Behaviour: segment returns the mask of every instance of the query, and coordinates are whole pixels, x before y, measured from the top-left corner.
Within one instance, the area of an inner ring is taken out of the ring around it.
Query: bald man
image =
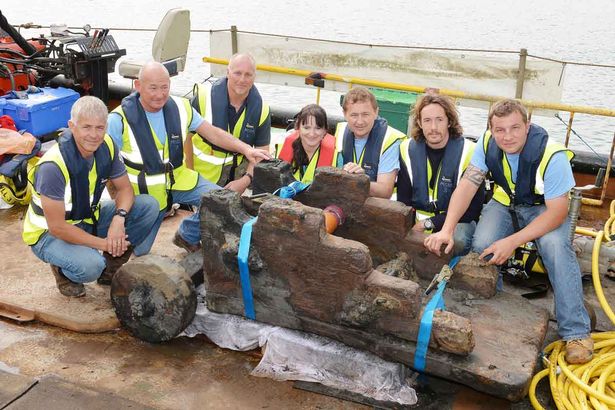
[[[135,248],[135,254],[140,255],[140,247],[151,246],[165,214],[174,202],[198,207],[203,193],[219,187],[199,176],[197,172],[187,168],[184,164],[184,147],[187,136],[190,132],[198,134],[197,138],[206,139],[210,143],[233,153],[242,154],[251,164],[269,157],[266,154],[237,139],[203,119],[191,106],[187,99],[170,95],[170,78],[167,70],[161,63],[151,62],[143,66],[135,83],[136,91],[123,99],[121,104],[108,116],[108,132],[118,146],[127,169],[129,178],[136,193],[148,193],[158,200],[160,213],[158,220],[146,241]],[[200,249],[200,237],[199,212],[183,219],[173,240],[174,244],[192,252]]]
[[[256,71],[256,63],[250,54],[235,54],[230,58],[227,70],[227,76],[213,83],[195,84],[192,105],[202,116],[216,127],[229,132],[236,138],[257,149],[268,153],[271,133],[271,121],[269,107],[263,101],[254,83]],[[241,154],[231,152],[221,147],[199,138],[193,138],[191,146],[186,146],[187,165],[196,170],[206,179],[221,186],[243,193],[252,181],[254,164],[245,164]]]

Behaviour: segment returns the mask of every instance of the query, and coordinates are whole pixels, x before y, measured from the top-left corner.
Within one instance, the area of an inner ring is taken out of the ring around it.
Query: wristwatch
[[[431,219],[430,218],[425,220],[424,220],[423,224],[424,228],[424,230],[426,230],[430,231],[434,229],[434,225]]]
[[[119,208],[115,211],[114,215],[120,216],[120,217],[124,218],[128,215],[128,211],[124,210],[126,209]]]

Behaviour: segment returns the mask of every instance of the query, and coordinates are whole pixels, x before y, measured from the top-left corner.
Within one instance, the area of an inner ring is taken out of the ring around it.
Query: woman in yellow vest
[[[327,132],[327,118],[325,110],[317,104],[311,104],[302,108],[296,117],[295,124],[295,128],[285,139],[283,146],[279,153],[278,158],[291,163],[294,178],[304,183],[310,183],[313,181],[316,168],[324,166],[334,166],[335,152],[335,137]]]

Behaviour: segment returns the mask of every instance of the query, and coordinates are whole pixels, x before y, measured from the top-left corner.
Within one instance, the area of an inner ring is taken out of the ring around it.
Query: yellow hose
[[[593,237],[595,238],[598,234],[599,233],[588,228],[577,227],[575,231],[575,233]]]
[[[552,343],[546,347],[543,353],[549,366],[535,375],[530,384],[529,395],[530,401],[534,409],[545,410],[536,397],[536,388],[540,381],[548,375],[553,399],[558,410],[563,409],[582,410],[587,409],[606,410],[615,408],[615,332],[592,333],[591,337],[595,341],[593,358],[590,362],[580,365],[572,365],[567,363],[565,359],[565,343],[560,340]],[[599,254],[604,235],[603,231],[596,232],[578,227],[577,232],[595,237],[592,255],[592,278],[597,297],[603,310],[615,326],[615,314],[606,300],[600,280],[599,263]],[[615,215],[615,200],[611,204],[611,216]]]
[[[603,310],[613,324],[615,325],[615,314],[608,303],[604,294],[600,279],[599,264],[599,256],[601,245],[603,237],[601,230],[595,240],[593,249],[592,254],[592,279],[597,298]]]

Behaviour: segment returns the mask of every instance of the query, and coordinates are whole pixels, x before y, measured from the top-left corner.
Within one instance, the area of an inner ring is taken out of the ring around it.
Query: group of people
[[[197,95],[193,101],[170,95],[170,75],[161,63],[151,62],[143,66],[135,83],[135,92],[124,98],[119,106],[109,114],[105,104],[95,97],[85,96],[76,101],[71,110],[71,117],[57,144],[44,155],[34,169],[32,199],[24,220],[23,239],[40,259],[50,264],[59,290],[64,296],[79,297],[85,294],[84,283],[96,280],[102,284],[110,284],[114,273],[134,254],[140,256],[150,251],[163,219],[174,203],[179,203],[199,207],[202,194],[215,189],[230,188],[242,193],[251,181],[254,164],[263,159],[269,159],[268,150],[270,127],[269,111],[254,87],[255,63],[250,55],[236,55],[230,60],[227,77]],[[181,222],[173,240],[174,244],[191,252],[200,249],[200,226],[198,213],[193,213]],[[105,187],[111,193],[113,201],[100,201]],[[224,174],[234,176],[220,186]]]
[[[82,97],[73,105],[68,129],[63,132],[56,146],[46,153],[35,168],[32,199],[24,221],[23,239],[40,259],[50,264],[61,294],[77,298],[85,294],[83,283],[95,280],[106,285],[132,253],[138,256],[149,252],[163,219],[174,202],[199,207],[201,195],[214,189],[230,189],[243,194],[252,181],[255,163],[269,158],[271,118],[268,108],[254,85],[256,67],[253,57],[239,53],[230,59],[226,76],[212,84],[195,85],[192,101],[170,95],[170,76],[163,65],[151,61],[142,68],[133,93],[123,99],[120,105],[109,114],[105,105],[94,97]],[[549,139],[546,130],[529,122],[526,110],[517,100],[507,99],[494,104],[489,113],[489,128],[476,144],[464,137],[455,105],[449,97],[429,93],[422,96],[413,109],[411,139],[391,126],[379,115],[376,97],[365,87],[353,87],[344,97],[342,105],[345,122],[339,123],[333,136],[328,131],[326,110],[313,103],[299,111],[294,126],[276,156],[290,163],[296,179],[306,183],[312,182],[317,167],[330,166],[370,177],[370,195],[389,199],[397,188],[396,199],[416,209],[416,220],[412,229],[431,234],[424,239],[427,250],[461,255],[473,250],[492,265],[504,264],[518,247],[534,239],[553,286],[560,337],[567,341],[567,360],[573,364],[589,361],[593,351],[589,318],[583,303],[580,270],[569,239],[568,192],[575,184],[570,164],[571,151]],[[183,219],[172,243],[193,252],[201,248],[198,211]],[[492,198],[485,206],[484,181],[488,173],[497,185]],[[112,192],[113,201],[100,201],[105,186]]]

